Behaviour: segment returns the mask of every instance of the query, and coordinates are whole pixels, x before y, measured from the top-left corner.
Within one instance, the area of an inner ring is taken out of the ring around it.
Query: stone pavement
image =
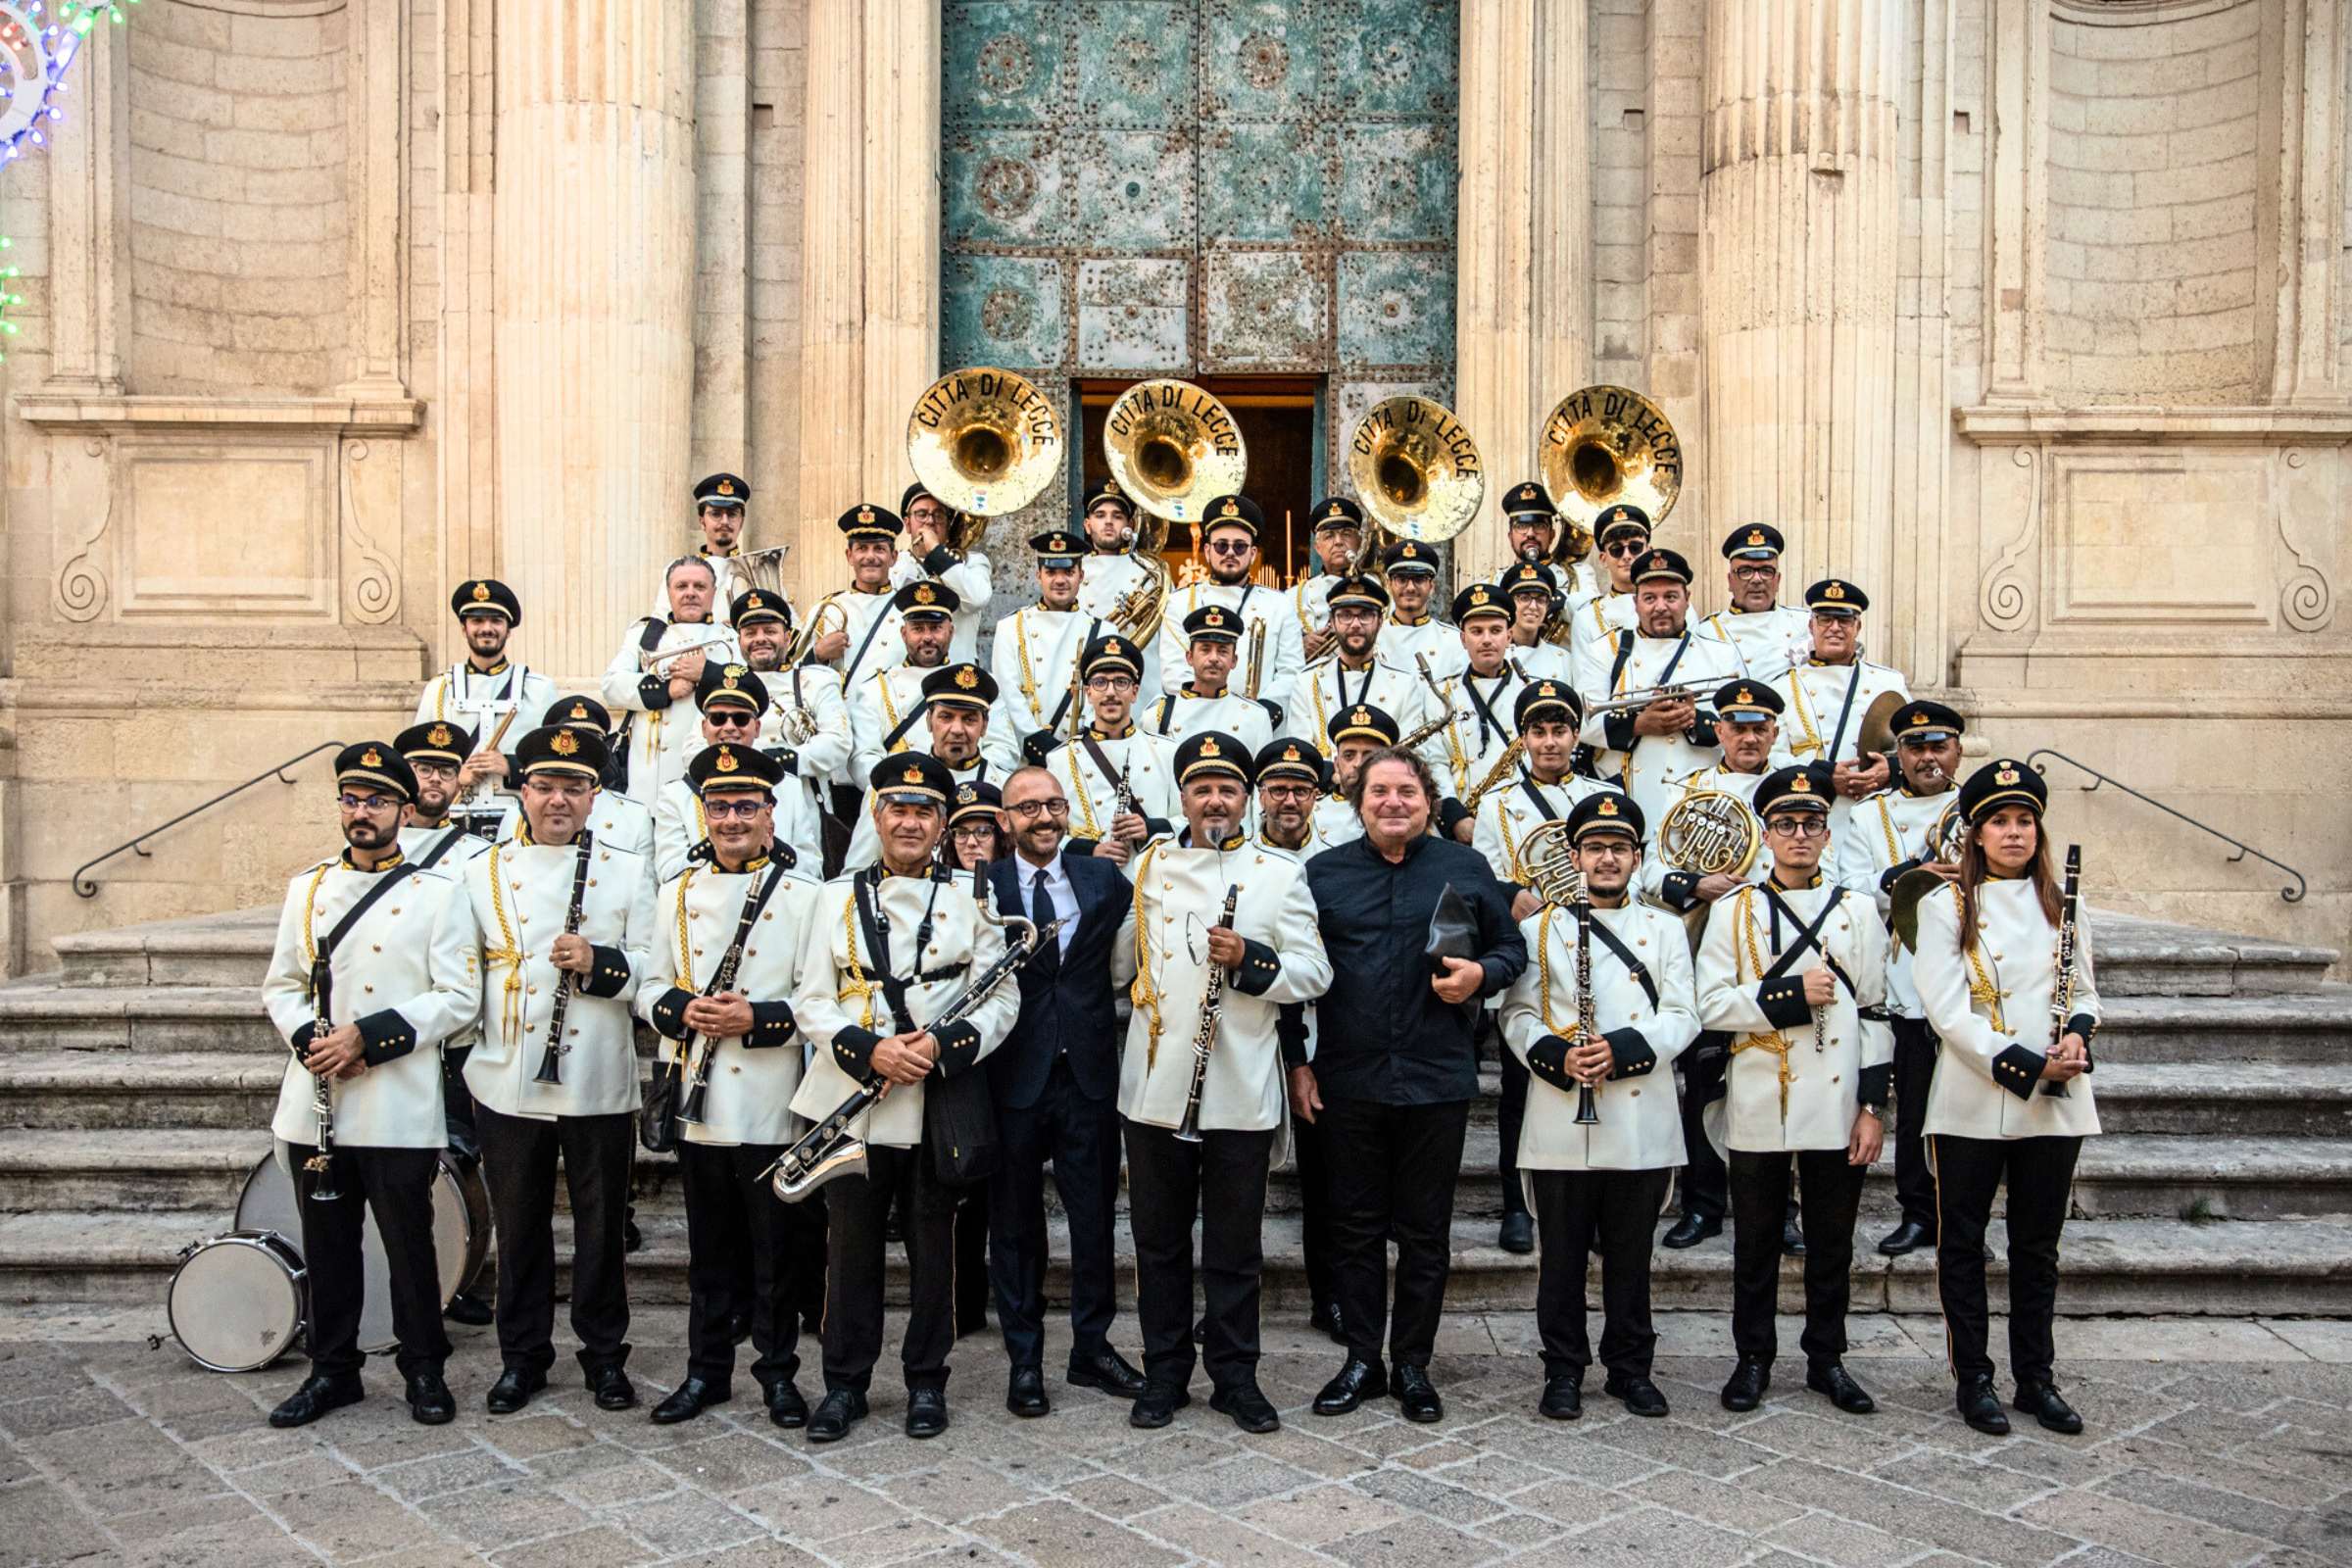
[[[848,1441],[822,1449],[767,1426],[744,1376],[736,1403],[680,1428],[596,1411],[576,1383],[549,1391],[518,1416],[491,1419],[478,1402],[496,1369],[486,1331],[456,1329],[459,1421],[433,1430],[410,1423],[388,1361],[369,1366],[370,1399],[301,1432],[271,1432],[262,1415],[300,1379],[300,1363],[231,1378],[197,1371],[170,1341],[150,1346],[160,1312],[17,1308],[0,1319],[0,1565],[124,1563],[193,1568],[362,1561],[396,1568],[487,1562],[511,1568],[647,1564],[1163,1568],[1194,1562],[1260,1568],[1534,1565],[2045,1564],[2301,1567],[2352,1559],[2352,1323],[2226,1319],[2061,1321],[2061,1376],[2091,1430],[2073,1440],[2028,1428],[2003,1441],[1973,1435],[1952,1413],[1936,1319],[1856,1318],[1852,1367],[1882,1401],[1875,1417],[1842,1417],[1802,1389],[1793,1323],[1784,1325],[1782,1378],[1764,1410],[1735,1418],[1714,1400],[1729,1366],[1727,1323],[1717,1314],[1664,1314],[1658,1379],[1677,1408],[1669,1420],[1637,1420],[1596,1396],[1573,1425],[1537,1420],[1533,1321],[1524,1313],[1451,1317],[1434,1373],[1449,1404],[1445,1422],[1415,1428],[1384,1408],[1325,1421],[1304,1408],[1338,1355],[1297,1324],[1270,1325],[1262,1382],[1286,1418],[1279,1434],[1250,1439],[1198,1402],[1164,1433],[1133,1432],[1121,1403],[1049,1380],[1055,1414],[1024,1423],[1003,1411],[1004,1356],[992,1334],[966,1339],[956,1354],[950,1434],[923,1445],[899,1435],[903,1394],[878,1387],[873,1417]],[[642,1312],[632,1367],[649,1406],[681,1368],[682,1312]]]

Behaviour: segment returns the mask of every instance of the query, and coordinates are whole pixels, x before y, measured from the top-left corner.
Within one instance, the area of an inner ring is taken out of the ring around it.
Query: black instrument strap
[[[1639,633],[1632,630],[1621,629],[1617,635],[1617,649],[1607,684],[1609,691],[1613,693],[1637,644]]]
[[[1082,732],[1078,739],[1106,781],[1117,793],[1120,774],[1112,765],[1094,735],[1090,732]],[[1083,789],[1083,782],[1076,779],[1076,769],[1073,763],[1073,786]]]
[[[912,1034],[917,1028],[906,1005],[907,981],[895,976],[889,942],[890,921],[887,912],[880,907],[875,892],[887,871],[878,864],[858,875],[853,886],[858,916],[875,966],[872,978],[886,999],[898,1033]],[[928,949],[933,931],[937,896],[946,879],[936,872],[931,878],[931,892],[914,936],[918,981],[951,976],[963,967],[959,965],[928,974],[919,970],[920,956]]]
[[[1489,734],[1490,726],[1495,736],[1507,736],[1509,732],[1494,714],[1489,700],[1480,696],[1475,685],[1476,675],[1465,669],[1462,678],[1463,690],[1470,700],[1480,721],[1480,739],[1479,754],[1483,756],[1490,743]],[[1506,670],[1496,677],[1495,697],[1499,698],[1502,690],[1509,684],[1511,672],[1506,664]]]
[[[320,1020],[331,1020],[331,958],[338,946],[369,908],[416,868],[401,865],[377,875],[376,880],[338,920],[316,949],[311,971],[312,1002],[317,1015]]]
[[[614,734],[612,752],[624,776],[637,710],[632,709],[624,711],[621,722]],[[656,653],[670,624],[663,617],[649,617],[640,635],[640,648],[643,653]]]
[[[1560,814],[1549,803],[1531,774],[1523,770],[1519,776],[1518,783],[1520,787],[1536,805],[1545,821],[1560,820]]]
[[[877,636],[881,626],[887,619],[890,608],[886,604],[885,608],[876,614],[859,646],[843,669],[842,676],[844,690],[848,689],[858,666]]]
[[[1853,991],[1852,983],[1819,941],[1819,934],[1844,895],[1845,888],[1833,885],[1820,910],[1809,924],[1801,919],[1783,898],[1777,888],[1768,881],[1759,887],[1772,909],[1772,940],[1775,948],[1780,949],[1781,917],[1785,915],[1798,935],[1787,949],[1780,951],[1773,964],[1760,978],[1766,980],[1779,978],[1809,950],[1819,949],[1826,964]]]
[[[1074,681],[1064,687],[1060,700],[1045,727],[1049,735],[1055,732],[1068,712],[1077,694],[1078,683]],[[1086,637],[1081,642],[1081,650],[1092,643],[1102,622],[1100,617],[1091,619]]]
[[[1823,760],[1826,765],[1835,765],[1858,692],[1863,665],[1857,651],[1843,703],[1832,741]]]
[[[463,825],[453,824],[448,827],[443,836],[415,865],[416,870],[429,870],[443,858],[459,840],[469,835]]]
[[[788,856],[775,858],[766,877],[758,881],[748,896],[742,910],[737,931],[710,982],[700,994],[707,998],[732,989],[750,933],[760,913],[793,862]]]
[[[927,711],[929,698],[920,698],[912,708],[884,738],[882,749],[885,754],[889,753],[920,717]],[[887,680],[887,672],[878,678]]]
[[[1660,992],[1648,969],[1598,917],[1597,907],[1590,924],[1593,937],[1618,958],[1645,994],[1653,1010],[1660,1005]]]

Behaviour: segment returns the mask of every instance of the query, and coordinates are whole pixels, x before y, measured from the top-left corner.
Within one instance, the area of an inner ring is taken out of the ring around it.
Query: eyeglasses
[[[380,795],[358,796],[346,793],[338,796],[338,804],[345,811],[380,811],[404,804],[396,799]]]
[[[951,837],[959,842],[970,841],[993,842],[998,830],[994,823],[982,821],[956,824],[951,830]]]
[[[1768,831],[1779,836],[1802,839],[1827,837],[1831,826],[1825,817],[1810,817],[1776,816],[1765,823]]]
[[[732,801],[703,801],[704,815],[710,821],[720,821],[735,819],[753,821],[771,808],[771,803],[758,798],[748,798]]]
[[[593,793],[593,786],[584,781],[556,782],[541,776],[534,776],[524,781],[524,789],[544,798],[557,798],[568,801],[584,801]]]
[[[1311,798],[1315,792],[1312,786],[1301,783],[1271,783],[1260,786],[1261,797],[1269,803],[1294,803]]]
[[[1067,817],[1070,804],[1065,798],[1056,797],[1041,801],[1026,801],[1008,806],[1004,808],[1012,816],[1023,821],[1034,821],[1042,814],[1057,818]]]
[[[1136,679],[1123,675],[1097,675],[1086,679],[1085,686],[1088,691],[1116,694],[1136,691],[1139,683]]]
[[[1745,581],[1756,581],[1779,576],[1778,565],[1766,564],[1734,566],[1731,575],[1736,579]]]
[[[1647,541],[1618,541],[1602,547],[1602,554],[1614,558],[1638,555],[1647,548]]]

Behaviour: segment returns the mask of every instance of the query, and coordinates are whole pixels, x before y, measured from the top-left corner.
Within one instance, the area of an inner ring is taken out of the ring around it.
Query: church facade
[[[944,369],[984,363],[1020,370],[1058,402],[1072,449],[1115,386],[1177,375],[1287,416],[1263,471],[1302,495],[1342,489],[1352,420],[1391,392],[1421,392],[1452,408],[1483,453],[1490,512],[1452,546],[1456,581],[1496,568],[1501,489],[1532,474],[1543,417],[1570,390],[1611,382],[1656,400],[1687,452],[1684,494],[1658,534],[1700,565],[1702,609],[1723,602],[1717,544],[1734,525],[1769,521],[1789,539],[1785,593],[1832,573],[1868,589],[1867,654],[1960,707],[1990,751],[2047,751],[2057,831],[2082,843],[2100,906],[2342,945],[2352,913],[2352,839],[2344,800],[2352,662],[2333,598],[2352,481],[2352,320],[2345,305],[2352,26],[2332,0],[148,0],[88,37],[43,145],[0,169],[0,220],[19,270],[4,379],[7,678],[0,680],[0,955],[11,973],[51,966],[57,933],[265,902],[332,831],[320,760],[266,771],[325,742],[390,734],[459,650],[448,585],[495,575],[521,596],[520,659],[585,691],[692,532],[691,485],[717,468],[750,480],[752,546],[791,544],[786,580],[801,604],[846,580],[833,516],[862,498],[896,506],[914,399]],[[1054,485],[1027,512],[992,525],[1001,616],[1024,594],[1020,540],[1068,507]],[[2282,900],[2284,875],[2079,769],[2086,765],[2300,869],[2310,894]],[[74,881],[82,862],[258,774],[240,794]]]

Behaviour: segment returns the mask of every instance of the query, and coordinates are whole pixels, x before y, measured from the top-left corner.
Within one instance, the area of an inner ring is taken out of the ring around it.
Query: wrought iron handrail
[[[2233,847],[2238,853],[2229,858],[2229,863],[2236,863],[2249,855],[2278,868],[2294,878],[2294,884],[2280,889],[2281,900],[2291,903],[2302,902],[2308,890],[2307,878],[2299,870],[2214,828],[2207,824],[2071,757],[2042,747],[2029,754],[2026,761],[2039,772],[2047,772],[2035,760],[2044,757],[2056,759],[2091,776],[2096,782],[2082,788],[2083,793],[2095,792],[2101,785],[2108,784]]]
[[[247,780],[154,828],[109,850],[74,869],[72,880],[74,891],[82,898],[94,898],[98,892],[98,882],[85,876],[90,869],[128,850],[141,858],[152,858],[151,852],[144,847],[147,841],[273,776],[290,786],[298,781],[286,776],[286,769],[296,766],[321,752],[341,750],[345,743],[331,740],[317,745]]]

